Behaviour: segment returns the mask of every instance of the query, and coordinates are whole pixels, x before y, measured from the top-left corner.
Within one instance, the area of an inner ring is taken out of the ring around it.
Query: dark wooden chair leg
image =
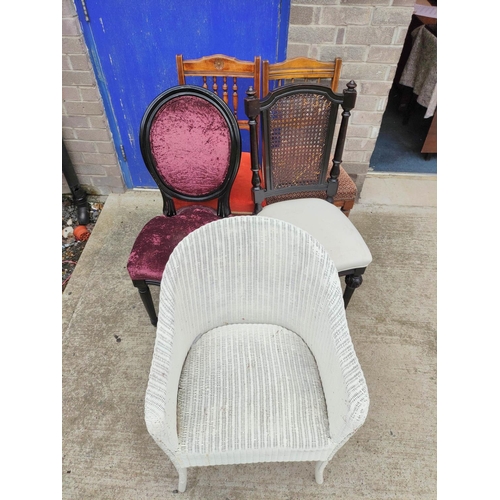
[[[156,313],[151,293],[149,287],[145,281],[134,281],[134,285],[138,290],[143,303],[148,314],[150,318],[151,324],[156,327],[158,319]]]
[[[355,274],[345,275],[345,280],[346,286],[343,297],[344,303],[344,308],[346,309],[353,294],[356,289],[362,285],[363,279],[362,275],[364,271],[364,269],[360,271],[355,271]]]
[[[347,216],[345,217],[349,217],[350,211],[352,207],[350,205],[352,204],[344,203],[340,208],[343,214]]]

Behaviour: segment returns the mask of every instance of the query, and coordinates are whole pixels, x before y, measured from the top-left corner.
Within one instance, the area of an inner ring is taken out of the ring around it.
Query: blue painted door
[[[162,91],[177,84],[175,56],[181,52],[186,60],[219,53],[245,60],[252,60],[257,54],[273,63],[285,59],[290,7],[290,0],[268,0],[264,1],[236,0],[217,1],[213,0],[143,0],[136,2],[129,0],[75,0],[85,39],[89,49],[113,135],[115,145],[127,187],[157,187],[142,161],[138,140],[138,135],[141,118],[149,103]]]

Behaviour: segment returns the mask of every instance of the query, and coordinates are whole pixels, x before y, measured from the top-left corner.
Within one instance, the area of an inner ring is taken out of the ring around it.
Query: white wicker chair
[[[263,217],[233,217],[210,223],[194,231],[178,244],[166,265],[161,284],[157,334],[145,403],[145,419],[149,433],[171,460],[179,473],[179,491],[186,491],[187,467],[260,462],[299,461],[316,461],[316,482],[322,484],[324,467],[337,451],[364,422],[369,406],[367,387],[349,335],[339,278],[334,263],[321,245],[306,232],[284,221]]]

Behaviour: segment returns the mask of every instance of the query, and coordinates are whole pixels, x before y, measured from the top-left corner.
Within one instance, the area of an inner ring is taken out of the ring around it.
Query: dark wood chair
[[[342,58],[337,58],[333,61],[326,62],[304,57],[297,57],[280,63],[270,64],[268,60],[263,61],[263,81],[262,86],[263,90],[262,95],[264,97],[273,89],[287,84],[302,83],[314,83],[323,84],[329,86],[333,92],[337,92],[342,65]],[[343,211],[345,215],[349,216],[350,211],[354,206],[357,194],[357,189],[355,184],[343,167],[341,167],[338,182],[338,188],[337,193],[334,199],[334,204],[339,207]],[[315,196],[321,196],[321,193],[316,193]]]
[[[249,121],[251,139],[252,183],[256,214],[286,221],[304,229],[322,243],[334,261],[340,276],[345,276],[346,286],[344,294],[344,303],[346,308],[355,289],[361,285],[363,273],[372,260],[371,254],[364,240],[350,220],[332,202],[337,192],[340,169],[350,113],[356,102],[356,85],[352,80],[342,94],[334,93],[330,88],[315,84],[298,84],[283,86],[272,91],[260,101],[249,88],[245,108]],[[259,159],[257,138],[259,134],[257,122],[259,116],[263,152],[262,169],[265,180],[265,188],[261,184],[259,174]],[[334,143],[335,127],[340,106],[342,110],[340,126],[336,140],[334,156],[330,166],[330,153]],[[323,192],[324,200],[314,196],[318,192]]]
[[[145,112],[140,127],[140,147],[145,164],[160,190],[163,200],[163,214],[153,218],[141,230],[135,241],[128,260],[127,269],[134,285],[138,290],[153,325],[157,324],[157,317],[150,290],[148,285],[160,285],[164,267],[176,245],[189,233],[205,224],[230,215],[229,193],[239,167],[241,151],[240,131],[235,117],[224,101],[212,92],[200,87],[184,85],[171,88],[154,99]],[[190,203],[177,212],[173,202],[173,197]],[[199,204],[217,198],[217,210]]]

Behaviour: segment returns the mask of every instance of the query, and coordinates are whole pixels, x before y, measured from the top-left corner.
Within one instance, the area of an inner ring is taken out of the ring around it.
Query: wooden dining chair
[[[263,61],[263,81],[262,85],[263,89],[262,96],[264,97],[268,95],[269,91],[287,84],[300,83],[313,83],[324,84],[330,87],[333,92],[337,93],[342,64],[342,58],[337,58],[333,61],[326,62],[304,57],[297,57],[280,63],[270,64],[268,60]],[[357,193],[357,189],[355,184],[343,167],[340,167],[340,172],[338,180],[338,189],[335,197],[333,203],[340,208],[345,215],[349,216],[350,211],[354,205]]]
[[[243,111],[243,101],[246,97],[245,92],[251,85],[259,98],[261,94],[261,56],[256,56],[253,61],[239,59],[221,54],[210,55],[196,59],[185,60],[182,54],[177,54],[176,60],[178,83],[182,85],[187,83],[200,86],[215,93],[222,98],[232,111],[237,121],[240,130],[249,131],[248,120]],[[240,166],[231,191],[231,206],[234,214],[252,214],[253,206],[251,191],[251,178],[250,155],[249,151],[243,151],[241,155]],[[185,203],[180,200],[175,200],[176,206],[183,207]],[[204,205],[213,206],[213,201],[206,201]]]

